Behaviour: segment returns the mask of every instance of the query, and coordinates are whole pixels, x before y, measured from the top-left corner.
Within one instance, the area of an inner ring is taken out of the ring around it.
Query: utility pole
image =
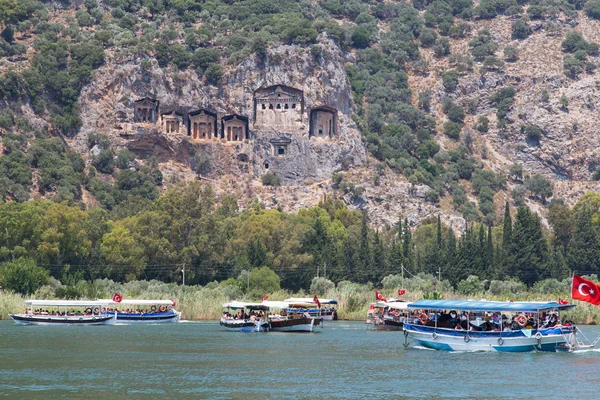
[[[247,291],[249,291],[249,285],[250,271],[248,271],[247,274]]]
[[[402,289],[405,289],[404,284],[404,273],[403,262],[401,265],[401,275]]]
[[[327,290],[326,275],[326,262],[324,262],[324,297],[326,297]]]
[[[185,264],[183,264],[182,268],[183,282],[183,286],[185,286]]]

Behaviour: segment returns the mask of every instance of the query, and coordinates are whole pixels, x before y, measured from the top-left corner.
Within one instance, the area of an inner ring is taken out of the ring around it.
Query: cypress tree
[[[599,273],[598,266],[600,251],[598,232],[593,224],[593,209],[587,204],[585,204],[574,212],[575,220],[575,225],[573,235],[569,244],[568,257],[568,267],[576,273],[581,274]]]

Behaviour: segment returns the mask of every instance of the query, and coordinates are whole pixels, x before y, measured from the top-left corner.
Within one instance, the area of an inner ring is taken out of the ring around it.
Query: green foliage
[[[537,142],[542,138],[543,134],[544,133],[542,129],[535,125],[531,124],[526,124],[521,126],[521,130],[526,136],[529,140]]]
[[[489,120],[487,117],[483,116],[481,116],[480,118],[479,116],[478,122],[476,126],[476,128],[478,131],[483,133],[488,132],[489,128]]]
[[[490,102],[497,107],[497,112],[496,114],[499,120],[505,120],[509,111],[512,106],[514,102],[514,97],[516,93],[515,89],[511,87],[503,87],[494,93],[490,98]]]
[[[48,272],[43,268],[38,266],[33,259],[20,258],[14,261],[10,261],[0,264],[0,283],[4,289],[25,295],[31,295],[41,286],[47,283],[49,276]]]
[[[600,0],[588,0],[585,4],[584,9],[585,13],[591,18],[598,19],[600,19]]]
[[[458,123],[450,121],[448,121],[444,123],[443,128],[444,132],[449,138],[457,140],[460,136],[461,128],[462,130],[462,125]]]
[[[538,174],[532,176],[525,179],[525,187],[531,192],[533,196],[539,199],[544,203],[548,197],[551,197],[553,193],[553,184],[546,178]]]
[[[269,173],[262,175],[262,181],[263,185],[268,186],[280,186],[281,182],[281,181],[280,177],[274,174]]]
[[[114,154],[112,150],[108,149],[102,149],[96,157],[94,157],[93,164],[96,169],[100,172],[108,174],[112,174],[114,170]]]
[[[512,25],[512,39],[515,40],[523,40],[527,38],[532,33],[531,29],[527,23],[523,20],[521,19],[517,19]]]
[[[469,46],[471,47],[471,53],[475,59],[480,61],[484,60],[486,56],[493,55],[497,47],[497,46],[493,41],[492,37],[489,31],[485,30],[481,30],[474,39],[469,42]]]
[[[448,70],[443,73],[442,77],[444,89],[448,92],[454,92],[456,89],[458,83],[459,75],[457,71],[455,70]]]

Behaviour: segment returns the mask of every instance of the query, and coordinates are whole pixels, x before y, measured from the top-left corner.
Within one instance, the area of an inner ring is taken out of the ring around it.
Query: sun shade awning
[[[408,308],[413,309],[440,310],[474,311],[507,312],[536,312],[556,309],[563,310],[567,310],[576,306],[573,304],[562,305],[555,302],[507,302],[485,301],[453,300],[420,300],[416,302],[408,304]]]
[[[25,300],[25,305],[29,307],[35,307],[39,306],[50,307],[84,307],[105,306],[107,303],[99,300]]]
[[[314,298],[288,298],[283,301],[296,304],[301,303],[309,303],[316,304],[316,302],[314,302]],[[319,301],[322,305],[329,304],[338,304],[338,301],[334,299],[319,299]]]
[[[235,309],[247,309],[245,308],[251,309],[268,310],[269,307],[262,303],[256,302],[247,302],[233,301],[231,302],[225,303],[223,304],[223,308]]]

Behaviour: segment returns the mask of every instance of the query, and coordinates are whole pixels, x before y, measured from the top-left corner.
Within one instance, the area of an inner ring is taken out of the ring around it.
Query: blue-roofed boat
[[[561,323],[561,312],[576,307],[572,304],[561,304],[554,302],[509,302],[450,300],[422,300],[408,304],[408,309],[421,311],[419,317],[408,323],[404,323],[405,347],[410,344],[408,340],[412,339],[416,345],[432,349],[450,351],[478,351],[523,352],[541,351],[552,352],[573,350],[579,343],[576,337],[577,327],[567,322]]]

